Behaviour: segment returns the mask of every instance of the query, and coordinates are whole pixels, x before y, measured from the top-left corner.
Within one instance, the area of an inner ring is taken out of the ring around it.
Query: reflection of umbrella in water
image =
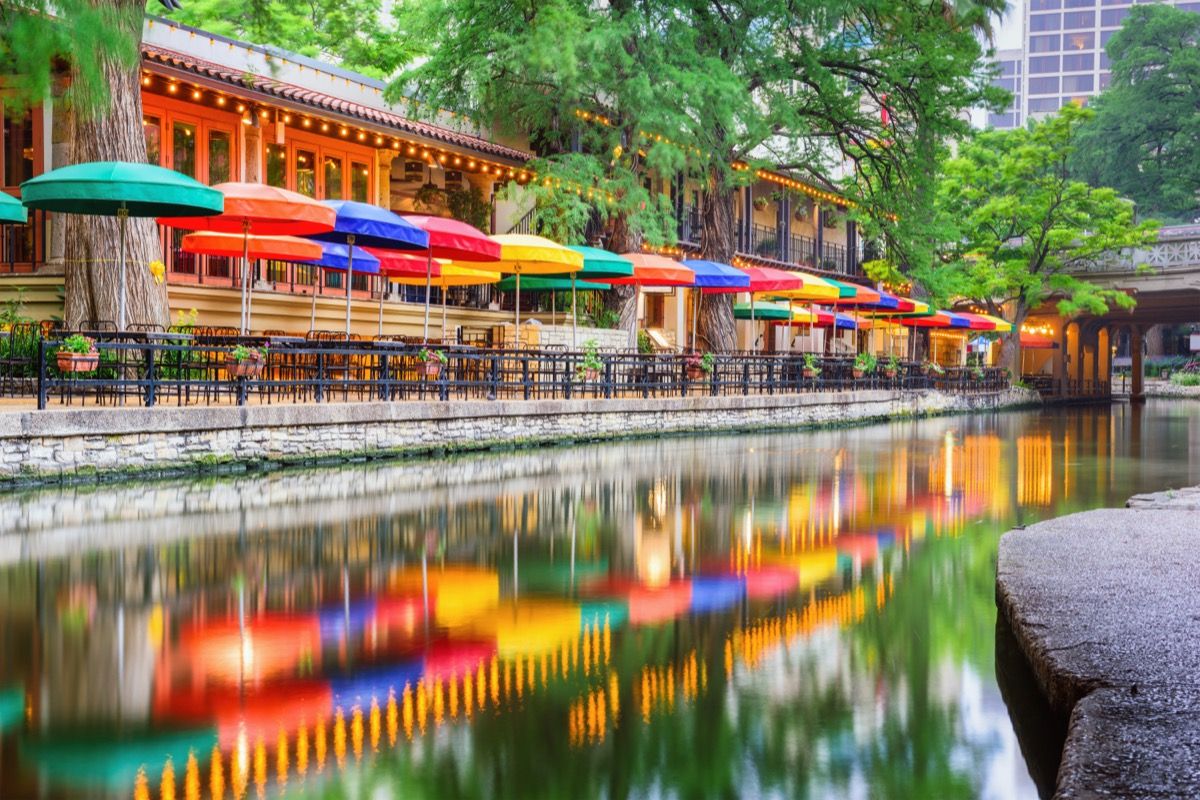
[[[433,642],[423,655],[423,677],[428,680],[448,679],[473,672],[481,664],[492,658],[497,652],[496,644],[492,641],[482,640],[456,640],[452,639]]]
[[[834,541],[834,545],[840,554],[848,555],[854,558],[866,561],[874,559],[878,553],[878,541],[875,536],[856,534],[840,534]]]
[[[25,692],[22,686],[12,686],[0,690],[0,733],[19,723],[23,719],[25,703]]]
[[[280,729],[291,731],[329,715],[333,706],[333,695],[329,682],[322,680],[288,680],[243,687],[211,687],[197,691],[175,690],[154,699],[153,716],[155,720],[168,720],[176,724],[215,724],[220,746],[227,747],[235,744],[241,734],[252,740],[261,737],[274,737]]]
[[[38,770],[41,781],[49,785],[70,787],[74,790],[94,792],[99,788],[124,791],[134,784],[138,771],[146,765],[161,765],[169,758],[179,765],[186,763],[189,752],[208,753],[218,742],[217,731],[206,726],[188,729],[147,728],[142,730],[80,729],[59,732],[47,731],[36,737],[22,737],[17,747],[21,759]]]
[[[449,565],[443,568],[431,568],[427,575],[427,582],[423,582],[422,569],[410,567],[397,570],[389,577],[390,590],[407,594],[412,593],[422,596],[423,586],[427,587],[434,619],[440,627],[452,630],[463,627],[498,604],[500,595],[498,574],[494,571],[466,566]]]
[[[661,587],[653,588],[631,581],[612,581],[601,586],[593,587],[592,595],[623,598],[627,602],[629,623],[633,625],[650,624],[671,620],[686,613],[690,608],[692,596],[692,584],[690,580],[675,580]]]
[[[581,614],[579,605],[560,601],[546,600],[523,600],[513,604],[501,605],[479,620],[473,628],[477,635],[495,638],[498,653],[502,658],[535,655],[550,651],[578,637],[581,629]]]
[[[422,677],[423,663],[419,658],[394,664],[368,667],[360,669],[351,674],[332,677],[330,683],[333,701],[331,709],[338,707],[348,708],[354,705],[368,706],[372,700],[383,702],[388,698],[390,692],[400,693],[407,684],[415,683]]]
[[[260,679],[291,671],[300,659],[320,651],[321,626],[316,615],[297,616],[274,615],[250,620],[243,631],[236,620],[215,622],[185,630],[180,638],[178,666],[189,666],[198,675],[214,680],[236,683],[247,677]]]
[[[584,586],[606,575],[609,571],[609,561],[603,558],[595,561],[575,561],[574,566],[569,560],[549,561],[529,558],[523,555],[520,560],[518,588],[523,591],[527,590],[537,592],[566,592],[571,590],[573,577],[576,585]]]
[[[586,627],[603,627],[606,623],[612,630],[621,627],[629,620],[629,606],[625,600],[616,598],[587,598],[580,601],[581,624]]]
[[[703,613],[721,610],[736,604],[745,595],[746,583],[742,576],[734,575],[717,576],[713,575],[693,577],[690,610],[697,613]]]
[[[838,568],[838,551],[831,546],[814,550],[783,554],[777,553],[763,554],[763,561],[769,564],[791,568],[798,574],[800,588],[808,588],[818,584],[834,574]]]

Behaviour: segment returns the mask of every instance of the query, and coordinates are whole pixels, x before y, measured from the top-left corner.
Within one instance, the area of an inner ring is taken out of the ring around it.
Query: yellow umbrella
[[[782,290],[770,293],[772,298],[787,300],[790,309],[794,301],[830,301],[837,300],[841,294],[841,289],[833,283],[814,275],[798,272],[794,274],[803,279],[804,283],[803,287],[796,289]],[[792,345],[789,341],[785,349],[790,351]]]
[[[837,572],[838,554],[836,547],[826,547],[817,549],[783,554],[779,553],[764,553],[763,562],[777,566],[794,569],[798,574],[801,588],[808,588],[817,585]]]
[[[516,276],[515,314],[516,334],[519,342],[520,332],[520,278],[522,274],[564,274],[577,272],[583,268],[584,257],[581,253],[540,236],[521,234],[504,234],[490,237],[502,246],[500,261],[488,265],[493,268]]]
[[[501,275],[497,272],[444,262],[440,268],[440,275],[435,277],[403,275],[388,276],[390,281],[397,284],[418,286],[427,285],[440,288],[442,292],[442,340],[446,337],[446,291],[447,287],[483,285],[495,283],[501,280]],[[489,263],[489,267],[494,265]]]
[[[1012,331],[1013,327],[1011,323],[999,317],[985,314],[976,314],[975,316],[980,317],[996,324],[995,332],[1000,333],[1007,333]]]

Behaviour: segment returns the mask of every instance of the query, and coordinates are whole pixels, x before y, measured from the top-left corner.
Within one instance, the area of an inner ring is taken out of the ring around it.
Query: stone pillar
[[[265,182],[266,176],[263,162],[264,154],[264,148],[261,129],[254,125],[243,125],[244,159],[243,163],[244,177],[245,182],[258,183]]]
[[[1135,403],[1145,403],[1143,369],[1144,371],[1143,356],[1143,331],[1139,326],[1134,325],[1130,327],[1131,362],[1131,383],[1130,402]]]
[[[1093,393],[1100,393],[1099,383],[1102,379],[1100,369],[1100,357],[1101,339],[1099,330],[1093,331],[1093,345],[1092,343],[1090,378],[1093,383]]]
[[[392,163],[399,155],[398,151],[387,149],[378,149],[377,153],[376,166],[376,192],[373,202],[382,207],[391,210],[391,179]]]
[[[47,103],[44,112],[49,118],[42,122],[50,128],[51,147],[45,167],[47,171],[71,164],[73,113],[65,103]],[[47,225],[48,230],[45,256],[46,266],[61,272],[64,268],[65,248],[65,225],[61,224],[63,217],[50,213]]]

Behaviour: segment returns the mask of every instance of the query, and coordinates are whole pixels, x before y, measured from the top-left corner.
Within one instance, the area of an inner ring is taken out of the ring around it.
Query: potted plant
[[[443,351],[429,348],[422,348],[418,354],[418,358],[423,364],[423,370],[425,375],[431,379],[435,379],[439,377],[443,366],[448,362],[448,357]]]
[[[712,374],[715,364],[715,358],[711,352],[702,354],[693,352],[686,356],[686,366],[687,376],[689,380],[697,380]]]
[[[865,375],[876,370],[878,363],[876,357],[872,354],[863,352],[857,355],[853,363],[852,370],[853,378],[860,379]]]
[[[266,362],[267,346],[253,347],[240,344],[233,348],[230,354],[230,360],[227,365],[229,375],[234,378],[257,378],[261,373]]]
[[[768,205],[768,199],[764,197],[756,197],[753,201],[753,206],[755,210],[761,211],[766,209]]]
[[[939,364],[933,361],[925,361],[921,370],[928,376],[939,377],[945,375],[945,369]]]
[[[808,353],[803,356],[802,376],[806,379],[812,380],[820,376],[822,370],[819,368],[817,358],[813,353]]]
[[[577,376],[583,381],[597,381],[604,366],[599,356],[597,340],[589,339],[584,344],[583,357],[577,368]]]
[[[888,356],[884,366],[884,375],[890,380],[895,378],[899,371],[900,364],[898,358],[893,354]]]
[[[79,373],[92,372],[97,368],[99,361],[99,355],[91,338],[79,334],[75,334],[66,338],[58,350],[56,356],[58,369],[64,373]]]

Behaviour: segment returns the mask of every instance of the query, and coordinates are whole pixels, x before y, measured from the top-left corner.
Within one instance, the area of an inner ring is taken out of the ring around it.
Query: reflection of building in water
[[[1054,473],[1053,468],[1053,442],[1049,433],[1020,436],[1017,440],[1017,500],[1020,505],[1044,507],[1050,505],[1053,494]]]

